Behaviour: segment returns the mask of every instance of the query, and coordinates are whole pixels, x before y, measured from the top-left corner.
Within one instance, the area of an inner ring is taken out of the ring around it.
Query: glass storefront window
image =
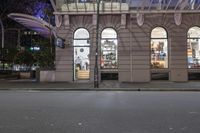
[[[151,68],[154,69],[159,69],[168,68],[168,46],[167,37],[167,33],[165,29],[161,27],[157,27],[153,29],[151,33]]]
[[[89,33],[86,29],[82,28],[78,29],[77,29],[74,34],[74,44],[73,42],[74,48],[74,80],[88,80],[90,77],[90,59],[89,55],[90,55]]]
[[[200,68],[200,28],[198,27],[193,27],[189,29],[187,36],[188,36],[187,43],[187,54],[188,64],[188,68]]]
[[[102,31],[101,40],[101,56],[100,60],[101,68],[104,69],[117,69],[118,67],[117,63],[118,64],[117,60],[118,56],[116,55],[118,55],[117,50],[117,34],[115,30],[111,28],[107,28]]]
[[[81,28],[77,30],[76,31],[74,34],[74,46],[89,46],[90,45],[89,42],[89,33],[86,29],[82,28]]]

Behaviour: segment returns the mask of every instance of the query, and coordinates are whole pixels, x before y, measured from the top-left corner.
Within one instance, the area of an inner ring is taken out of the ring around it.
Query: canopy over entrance
[[[97,1],[100,1],[100,11],[101,13],[116,12],[133,13],[138,13],[136,12],[145,13],[173,13],[177,12],[186,13],[191,13],[200,12],[200,0],[55,0],[57,1],[51,0],[52,6],[56,7],[55,14],[57,14],[61,12],[80,12],[95,12],[97,8]]]
[[[33,16],[25,14],[17,13],[12,13],[8,15],[8,17],[23,25],[27,28],[31,30],[35,31],[39,34],[43,36],[48,38],[51,34],[52,35],[56,36],[56,34],[53,26],[45,21],[37,18]]]

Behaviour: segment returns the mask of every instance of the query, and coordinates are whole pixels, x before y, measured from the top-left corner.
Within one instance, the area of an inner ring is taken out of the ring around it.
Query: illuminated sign
[[[65,46],[64,41],[62,38],[56,38],[54,42],[55,44],[55,46],[62,48],[66,47]]]

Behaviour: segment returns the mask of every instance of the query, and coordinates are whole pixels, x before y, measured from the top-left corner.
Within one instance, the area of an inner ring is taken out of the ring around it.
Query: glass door
[[[90,48],[88,47],[74,47],[74,78],[75,82],[77,80],[87,80],[91,77],[89,76],[90,74],[90,70],[89,66],[90,66],[89,54]]]

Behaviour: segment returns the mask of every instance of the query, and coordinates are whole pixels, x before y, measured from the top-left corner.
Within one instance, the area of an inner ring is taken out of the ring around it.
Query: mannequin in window
[[[82,61],[79,56],[78,56],[75,61],[76,67],[77,69],[77,66],[80,71],[81,69],[81,67]]]

